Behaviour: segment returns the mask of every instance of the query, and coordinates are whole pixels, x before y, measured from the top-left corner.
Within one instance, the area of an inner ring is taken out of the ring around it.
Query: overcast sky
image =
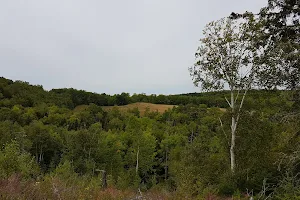
[[[195,51],[202,34],[202,29],[208,22],[227,16],[233,11],[239,12],[250,11],[257,12],[262,7],[266,5],[267,0],[113,0],[0,0],[0,75],[13,80],[21,80],[36,84],[43,85],[45,89],[72,87],[93,92],[113,94],[122,92],[156,94],[166,94],[185,93],[199,91],[199,89],[194,87],[187,68],[193,65]]]

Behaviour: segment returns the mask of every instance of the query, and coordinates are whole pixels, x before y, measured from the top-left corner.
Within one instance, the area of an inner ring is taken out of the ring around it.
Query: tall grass
[[[162,200],[175,199],[169,194],[164,194],[158,191],[151,191],[143,193],[141,197],[137,191],[131,190],[120,190],[110,185],[107,189],[102,189],[100,185],[93,184],[93,180],[79,180],[76,177],[73,181],[71,180],[62,180],[57,177],[45,176],[42,181],[27,180],[23,180],[19,174],[15,174],[6,179],[0,180],[0,200],[10,200],[14,199],[23,200],[87,200],[122,200],[145,199],[151,199],[155,200],[158,199]]]

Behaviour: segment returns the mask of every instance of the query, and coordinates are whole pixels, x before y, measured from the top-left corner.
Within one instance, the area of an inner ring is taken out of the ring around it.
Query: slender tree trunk
[[[138,147],[137,155],[136,168],[136,177],[138,177],[138,173],[139,163],[139,145]],[[137,198],[139,199],[143,196],[140,189],[140,183],[138,186],[138,191],[140,196]]]
[[[231,91],[231,103],[232,115],[231,132],[231,145],[230,150],[231,166],[231,170],[233,174],[235,171],[235,154],[234,150],[235,148],[236,132],[236,122],[237,124],[235,117],[235,109],[234,92],[232,88]]]
[[[167,180],[168,168],[168,162],[167,164],[168,160],[168,153],[166,149],[165,156],[166,156],[165,161],[165,182]]]
[[[193,142],[194,136],[194,131],[192,127],[192,133],[191,137],[190,142]]]
[[[36,151],[36,161],[39,163],[38,148],[36,143],[36,145],[36,149],[35,147]]]
[[[102,186],[104,189],[107,188],[107,175],[105,170],[102,170]]]
[[[42,145],[40,149],[39,159],[39,163],[41,163],[42,159],[42,151],[43,153],[42,149]]]
[[[88,160],[90,160],[91,152],[91,148],[90,146],[88,156]]]
[[[136,175],[138,175],[139,161],[139,145],[138,148],[137,155],[136,168]]]

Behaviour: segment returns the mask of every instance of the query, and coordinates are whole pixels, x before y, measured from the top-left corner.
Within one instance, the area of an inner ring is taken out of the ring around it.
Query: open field
[[[129,105],[117,106],[102,106],[103,110],[109,110],[113,108],[113,107],[117,107],[120,111],[126,111],[130,109],[138,108],[140,112],[141,116],[143,116],[147,108],[149,108],[149,111],[152,112],[158,112],[161,114],[168,110],[169,109],[171,109],[177,105],[156,104],[140,102],[136,102],[138,103],[127,104]],[[77,106],[74,110],[75,112],[79,112],[85,110],[87,107],[87,105],[79,105],[81,106]],[[221,108],[219,109],[223,112],[227,112],[225,108]]]
[[[127,104],[129,105],[117,106],[102,106],[103,110],[109,110],[113,108],[113,107],[117,107],[120,111],[126,111],[130,109],[138,108],[140,112],[141,115],[143,116],[147,108],[149,108],[149,111],[152,112],[156,112],[163,113],[169,109],[172,109],[175,105],[157,104],[148,103],[140,102],[136,102],[138,103]],[[89,106],[87,105],[79,105],[81,106],[77,106],[74,110],[75,112],[79,112],[84,110]]]
[[[156,112],[163,113],[169,109],[172,109],[175,105],[156,104],[149,103],[137,102],[139,103],[134,103],[122,106],[116,106],[117,107],[122,111],[128,111],[126,110],[131,109],[138,108],[139,110],[141,115],[143,116],[147,108],[149,108],[149,111],[152,112]],[[104,106],[102,107],[104,110],[108,110],[113,108],[114,106]]]

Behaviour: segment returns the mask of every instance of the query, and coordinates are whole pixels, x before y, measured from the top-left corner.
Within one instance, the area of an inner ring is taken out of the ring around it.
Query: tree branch
[[[235,99],[234,103],[236,103],[237,100],[240,92],[240,89],[238,89],[238,92]]]
[[[240,104],[237,116],[236,120],[236,124],[237,126],[237,124],[239,120],[241,109],[243,105],[245,97],[247,93],[248,89],[246,89],[244,93],[241,101]],[[235,125],[235,127],[236,130],[236,126]]]
[[[220,117],[219,116],[219,120],[220,122],[221,128],[226,138],[226,140],[229,147],[230,145],[228,138],[224,129],[222,121]]]
[[[230,107],[231,109],[232,107],[232,106],[230,102],[228,100],[226,96],[225,95],[225,99],[228,104]]]

